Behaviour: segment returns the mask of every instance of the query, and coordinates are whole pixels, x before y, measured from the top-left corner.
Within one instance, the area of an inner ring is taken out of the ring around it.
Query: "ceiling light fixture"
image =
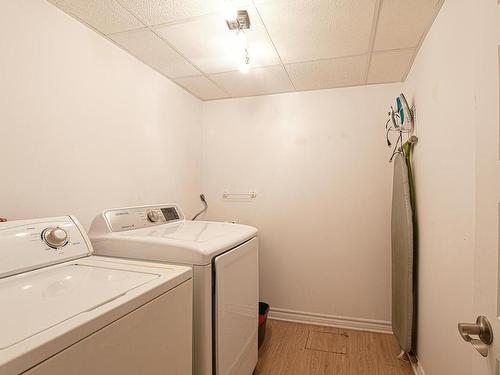
[[[249,16],[247,10],[237,10],[237,12],[234,8],[228,7],[225,15],[226,17],[226,21],[227,25],[230,30],[235,30],[250,29],[251,24]]]
[[[241,63],[238,69],[243,73],[247,73],[250,68],[250,58],[249,54],[248,41],[246,35],[244,31],[250,29],[250,21],[248,13],[246,10],[237,10],[235,19],[231,19],[232,15],[228,12],[226,15],[226,22],[229,29],[230,30],[236,33],[236,48],[240,56],[241,53]]]

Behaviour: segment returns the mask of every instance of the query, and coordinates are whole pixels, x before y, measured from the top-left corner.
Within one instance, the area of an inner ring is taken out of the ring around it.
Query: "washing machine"
[[[175,204],[145,206],[110,209],[103,212],[94,219],[89,234],[96,253],[105,256],[117,257],[187,265],[193,268],[194,344],[194,359],[193,366],[195,375],[251,375],[257,362],[258,356],[257,338],[258,334],[258,301],[259,297],[258,244],[257,230],[251,226],[228,223],[186,220],[180,207]]]
[[[0,223],[0,375],[55,375],[79,374],[108,375],[165,374],[178,375],[192,374],[192,269],[188,267],[94,256],[90,241],[78,221],[72,216],[61,217],[5,222]]]

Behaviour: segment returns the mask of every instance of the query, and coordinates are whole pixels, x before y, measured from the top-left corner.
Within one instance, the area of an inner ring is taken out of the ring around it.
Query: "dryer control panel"
[[[166,205],[160,205],[133,207],[106,210],[103,215],[109,228],[112,232],[117,232],[136,229],[145,228],[157,225],[169,223],[184,220],[184,215],[180,208],[174,204],[170,204]]]

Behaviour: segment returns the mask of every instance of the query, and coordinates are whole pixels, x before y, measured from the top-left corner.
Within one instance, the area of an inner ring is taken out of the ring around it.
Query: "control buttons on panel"
[[[46,244],[52,248],[56,249],[65,246],[68,242],[68,233],[63,229],[59,227],[50,227],[45,229],[42,233],[42,238]]]
[[[147,212],[147,217],[148,221],[152,223],[156,223],[159,219],[159,215],[154,211],[151,211],[151,210]]]

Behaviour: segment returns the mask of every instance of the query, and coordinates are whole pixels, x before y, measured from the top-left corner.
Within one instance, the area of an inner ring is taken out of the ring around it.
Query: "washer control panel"
[[[73,259],[90,255],[93,251],[89,240],[76,218],[69,216],[47,218],[28,220],[10,221],[0,223],[0,277],[27,271],[34,268],[38,268],[45,265],[58,263]]]
[[[117,232],[136,229],[145,228],[157,225],[183,220],[184,216],[180,208],[176,205],[171,204],[169,205],[160,205],[133,207],[107,210],[103,214],[109,228],[113,232]]]

